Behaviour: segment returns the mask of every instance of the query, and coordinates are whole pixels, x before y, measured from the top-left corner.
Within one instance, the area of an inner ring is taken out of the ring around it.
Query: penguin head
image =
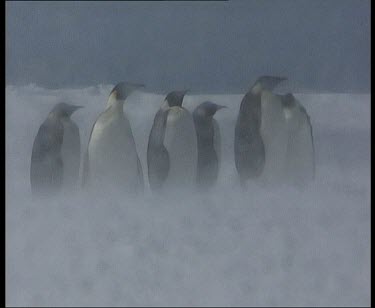
[[[79,106],[73,105],[63,102],[62,102],[55,105],[51,112],[54,115],[61,117],[69,117],[78,109],[83,108],[83,106]]]
[[[288,108],[290,108],[294,106],[295,104],[295,97],[290,93],[288,93],[284,95],[280,95],[281,100],[283,107]]]
[[[206,101],[197,106],[193,113],[194,115],[204,117],[213,117],[215,113],[219,110],[227,107],[213,103],[209,101]]]
[[[110,99],[113,99],[117,101],[125,101],[127,97],[131,95],[131,93],[132,93],[140,88],[145,87],[143,84],[139,84],[124,82],[120,82],[114,87],[109,95]]]
[[[169,107],[177,106],[181,107],[182,105],[183,99],[186,94],[189,91],[187,90],[184,90],[180,91],[173,91],[167,94],[166,98],[164,99],[166,100]]]
[[[250,91],[254,94],[259,94],[262,90],[266,90],[271,91],[278,85],[283,81],[288,79],[285,77],[265,76],[260,76],[256,81],[252,87]]]

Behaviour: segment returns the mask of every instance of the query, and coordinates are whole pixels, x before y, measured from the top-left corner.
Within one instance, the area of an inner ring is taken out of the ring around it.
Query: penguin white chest
[[[164,145],[168,152],[170,161],[170,167],[167,179],[165,185],[172,185],[185,186],[183,187],[194,185],[196,178],[197,158],[198,154],[197,149],[197,142],[194,122],[192,116],[186,109],[179,107],[171,107],[168,115],[165,132]]]
[[[290,108],[284,108],[284,115],[288,131],[290,133],[294,131],[297,131],[301,123],[301,115],[299,109],[297,106],[297,105]]]
[[[129,122],[125,116],[121,115],[109,115],[103,114],[97,121],[93,129],[88,149],[89,159],[90,177],[96,180],[102,179],[102,180],[116,183],[121,186],[131,187],[138,183],[138,173],[137,164],[138,158],[134,140]]]
[[[310,123],[307,115],[301,111],[300,103],[296,100],[296,106],[285,111],[285,116],[288,126],[288,146],[285,170],[286,176],[289,182],[298,186],[306,184],[314,178],[314,148],[313,144],[311,123]]]
[[[274,94],[268,91],[263,91],[261,98],[261,127],[260,131],[265,149],[265,164],[261,178],[267,182],[273,182],[279,180],[283,175],[287,149],[288,134],[287,127],[281,100]]]

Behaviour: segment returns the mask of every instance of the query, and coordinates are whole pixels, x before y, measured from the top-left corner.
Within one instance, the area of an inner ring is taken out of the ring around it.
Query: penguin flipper
[[[243,181],[250,178],[254,178],[260,176],[264,168],[265,162],[265,149],[264,144],[260,136],[256,135],[251,136],[253,137],[245,138],[237,138],[237,141],[235,145],[235,155],[236,159],[235,164],[240,177]]]
[[[241,103],[240,109],[235,128],[235,143],[234,147],[235,161],[235,165],[239,175],[241,183],[243,183],[248,179],[258,177],[263,171],[265,164],[265,147],[260,133],[261,121],[261,102],[260,98],[250,93],[246,94]]]
[[[301,113],[305,116],[305,120],[302,124],[301,131],[301,135],[304,134],[306,139],[306,144],[307,142],[306,148],[310,148],[310,166],[311,178],[314,179],[315,177],[315,148],[313,134],[313,129],[312,127],[310,118],[305,108],[300,104],[300,109]]]
[[[148,177],[151,190],[152,189],[159,189],[167,178],[169,171],[170,163],[169,159],[169,155],[163,143],[164,142],[167,117],[168,117],[169,110],[160,109],[155,115],[154,122],[149,136],[147,152]]]
[[[304,114],[306,118],[306,122],[309,128],[309,130],[312,146],[314,154],[315,154],[315,148],[314,143],[313,130],[311,122],[311,119],[306,110],[303,106],[304,105],[300,104],[300,111]],[[315,155],[314,156],[315,158]]]
[[[316,171],[315,153],[315,147],[313,131],[312,125],[309,117],[306,112],[308,124],[309,128],[312,148],[313,164],[313,171],[312,178],[315,179]]]
[[[77,125],[72,120],[71,123],[72,131],[75,133],[71,134],[72,139],[71,142],[71,150],[77,158],[77,161],[75,161],[75,165],[72,167],[77,168],[77,178],[78,176],[78,171],[80,167],[81,147],[81,142],[79,129]]]
[[[139,186],[141,191],[144,191],[144,184],[143,169],[139,158],[137,155],[137,166],[138,174]]]
[[[152,156],[150,155],[148,162],[149,169],[148,170],[149,181],[151,189],[160,189],[163,183],[164,183],[168,176],[170,165],[170,161],[168,152],[162,144],[161,146],[152,149]]]
[[[86,187],[90,179],[90,171],[89,164],[90,166],[89,159],[89,147],[93,131],[96,123],[100,117],[105,112],[103,112],[99,114],[99,115],[92,126],[90,134],[89,139],[88,145],[84,156],[83,158],[82,169],[82,179],[81,186],[82,188]]]
[[[86,187],[89,180],[89,157],[88,150],[86,150],[83,160],[82,171],[82,179],[81,186],[82,188]]]
[[[213,143],[214,147],[217,157],[218,162],[220,165],[221,159],[221,138],[220,129],[218,123],[214,118],[212,121],[213,122],[214,132],[214,138]]]

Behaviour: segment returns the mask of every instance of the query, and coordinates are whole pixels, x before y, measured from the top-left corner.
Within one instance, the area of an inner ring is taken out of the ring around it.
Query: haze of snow
[[[195,106],[207,99],[229,107],[215,114],[221,128],[223,159],[217,186],[207,194],[175,192],[165,195],[153,195],[146,186],[145,195],[137,198],[112,193],[93,195],[78,193],[43,202],[32,200],[29,179],[29,172],[32,144],[39,127],[55,103],[64,100],[84,107],[71,117],[80,127],[82,152],[86,149],[91,128],[97,116],[104,109],[112,84],[81,89],[47,90],[32,85],[24,87],[6,86],[6,306],[296,306],[370,306],[370,94],[295,94],[310,115],[313,128],[316,156],[316,180],[304,190],[284,186],[270,190],[251,183],[247,191],[240,190],[234,163],[233,145],[235,123],[242,95],[187,95],[183,105],[191,111]],[[132,96],[124,107],[130,121],[147,183],[146,147],[153,119],[165,96],[148,93],[140,93]]]

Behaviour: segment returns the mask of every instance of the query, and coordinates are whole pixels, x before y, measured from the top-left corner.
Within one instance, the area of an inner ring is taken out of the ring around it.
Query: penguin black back
[[[211,102],[204,102],[197,107],[193,112],[193,116],[197,138],[198,153],[197,174],[197,182],[198,188],[203,189],[210,187],[216,182],[218,173],[219,165],[218,154],[216,151],[214,142],[215,138],[215,129],[213,123],[213,117],[217,110],[226,107],[224,106],[220,106]]]
[[[237,171],[240,177],[241,183],[250,178],[258,177],[262,172],[265,162],[265,148],[260,134],[261,118],[261,95],[248,92],[244,97],[240,105],[240,109],[235,128],[235,143],[234,147],[235,155],[235,163]]]
[[[82,107],[63,103],[58,103],[53,108],[46,119],[40,127],[34,141],[32,150],[30,172],[30,180],[32,192],[34,194],[46,194],[58,192],[61,188],[63,181],[64,169],[64,164],[62,154],[62,149],[64,137],[64,121],[70,121],[70,117],[74,111]]]
[[[147,153],[148,175],[150,187],[153,190],[160,189],[162,185],[166,179],[168,175],[169,169],[169,155],[163,143],[165,134],[166,127],[166,123],[169,111],[167,110],[160,109],[157,113],[155,117],[153,125],[150,133],[148,142]]]
[[[58,192],[61,187],[63,178],[63,162],[61,156],[61,149],[63,141],[63,125],[60,119],[59,119],[54,116],[49,116],[40,127],[33,144],[30,171],[30,180],[32,193],[37,195],[44,194],[54,193]]]

